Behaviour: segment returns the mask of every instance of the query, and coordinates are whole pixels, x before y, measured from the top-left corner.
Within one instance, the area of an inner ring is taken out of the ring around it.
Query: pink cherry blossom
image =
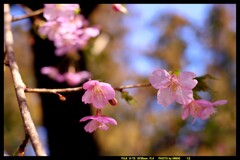
[[[192,89],[198,84],[197,80],[193,79],[196,75],[195,73],[191,72],[181,72],[178,76],[174,74],[169,74],[166,70],[162,69],[158,69],[154,71],[153,72],[149,79],[151,84],[154,88],[158,89],[157,97],[158,101],[158,105],[159,104],[163,106],[167,106],[174,102],[175,101],[181,104],[186,104],[193,99],[193,93]]]
[[[182,119],[184,120],[190,115],[196,119],[197,118],[203,119],[204,120],[208,118],[213,114],[217,112],[216,111],[215,107],[219,105],[223,105],[227,103],[227,100],[220,100],[213,102],[212,102],[205,100],[193,100],[187,104],[183,105],[182,106],[183,111],[182,114]]]
[[[109,100],[111,100],[115,98],[115,91],[110,84],[102,82],[100,82],[96,80],[89,80],[89,81],[84,83],[83,85],[83,89],[86,90],[83,96],[82,95],[82,100],[85,104],[89,103],[88,104],[92,103],[94,107],[101,109],[102,108],[107,104]]]
[[[99,128],[100,129],[104,130],[108,130],[108,124],[117,125],[117,123],[115,119],[102,115],[97,115],[95,116],[89,116],[83,117],[81,120],[80,118],[80,122],[86,121],[91,119],[92,120],[88,122],[84,128],[86,132],[92,133],[94,131]]]
[[[59,36],[54,39],[54,44],[56,48],[55,53],[57,56],[61,56],[67,53],[68,52],[77,52],[78,49],[84,46],[85,46],[85,44],[80,46],[79,44],[78,46],[78,41],[80,41],[78,35],[71,33],[66,33],[63,35]],[[88,43],[85,41],[84,41],[84,42]]]
[[[59,28],[61,24],[55,21],[46,21],[48,22],[44,22],[44,24],[39,27],[38,30],[39,33],[44,36],[48,36],[46,37],[50,40],[54,40],[56,38],[54,37],[59,37],[60,35],[59,36],[60,32],[59,34]]]
[[[85,71],[72,72],[72,71],[67,72],[63,73],[63,74],[59,72],[59,70],[55,67],[51,66],[47,66],[42,68],[41,69],[41,73],[45,75],[46,75],[53,80],[54,80],[60,83],[65,82],[70,86],[75,86],[88,79],[92,76],[91,75],[89,72]]]
[[[44,8],[43,15],[48,21],[56,20],[59,21],[63,21],[63,22],[67,19],[73,19],[75,14],[74,12],[80,10],[80,8],[79,4],[44,4]]]
[[[95,26],[88,27],[88,23],[86,19],[81,15],[75,15],[71,20],[67,20],[63,22],[53,21],[46,21],[44,24],[39,27],[38,31],[41,35],[46,36],[47,36],[49,40],[53,41],[56,48],[54,53],[58,56],[63,56],[63,55],[68,53],[69,52],[76,52],[84,47],[88,44],[88,40],[95,37],[100,34],[99,27]]]
[[[78,35],[79,31],[82,35],[81,27],[84,27],[82,26],[87,24],[87,23],[82,15],[77,15],[73,18],[75,19],[65,21],[63,24],[63,22],[51,21],[47,21],[45,22],[39,27],[38,32],[42,35],[47,36],[50,40],[54,41],[59,38],[64,38],[65,35],[70,33],[75,35],[76,34]]]
[[[113,4],[112,6],[115,11],[125,13],[126,15],[127,11],[126,7],[122,4]]]
[[[64,76],[60,74],[58,69],[54,67],[50,66],[46,66],[46,67],[41,68],[41,73],[48,76],[50,78],[58,82],[64,82]]]
[[[100,33],[98,28],[96,27],[86,27],[88,28],[80,29],[80,28],[76,30],[77,31],[71,33],[71,32],[66,33],[59,36],[54,39],[54,43],[56,47],[55,53],[57,56],[61,56],[67,53],[68,52],[75,52],[80,49],[81,49],[87,45],[88,41],[90,38],[94,38],[96,36]]]
[[[62,75],[64,76],[66,83],[70,86],[75,86],[82,82],[82,81],[90,78],[91,76],[91,74],[89,72],[85,71],[82,71],[78,72],[67,72]]]

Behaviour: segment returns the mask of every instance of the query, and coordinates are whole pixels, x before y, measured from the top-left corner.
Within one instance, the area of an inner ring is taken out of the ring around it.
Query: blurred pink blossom
[[[117,123],[115,119],[102,115],[97,115],[95,116],[89,116],[83,117],[81,120],[80,118],[80,122],[86,121],[91,119],[92,120],[88,122],[84,128],[86,132],[92,133],[94,131],[99,128],[100,129],[104,130],[108,130],[108,124],[117,125]]]
[[[174,74],[169,74],[166,70],[162,69],[158,69],[154,71],[153,72],[149,79],[151,84],[154,88],[158,89],[157,97],[158,101],[158,105],[159,104],[163,106],[167,106],[169,105],[176,100],[178,103],[182,104],[186,104],[193,99],[193,93],[192,89],[198,84],[197,80],[193,79],[196,75],[195,73],[191,72],[181,72],[178,76]]]
[[[99,28],[94,26],[90,27],[86,27],[88,26],[88,22],[84,18],[82,15],[76,15],[70,20],[68,20],[68,19],[63,22],[53,21],[47,21],[42,25],[39,27],[38,31],[41,35],[46,36],[47,36],[49,40],[53,41],[56,48],[55,53],[57,56],[61,56],[68,53],[69,52],[75,52],[80,49],[84,47],[88,44],[88,40],[95,37],[100,33]]]
[[[86,71],[72,72],[66,72],[62,74],[61,74],[57,68],[50,66],[46,67],[41,68],[41,73],[48,76],[50,78],[58,82],[63,83],[61,82],[65,82],[70,86],[76,86],[82,82],[90,78],[91,76],[91,74],[90,73]]]
[[[87,71],[81,71],[79,72],[67,72],[62,75],[64,76],[66,83],[70,86],[75,86],[79,84],[85,80],[89,79],[91,76],[91,74]]]
[[[75,12],[80,10],[80,8],[79,4],[44,4],[44,8],[43,15],[46,20],[50,21],[54,20],[63,22],[70,19],[73,19],[75,15]]]
[[[50,78],[58,82],[64,82],[64,76],[60,74],[58,69],[54,67],[50,66],[45,66],[47,67],[42,67],[41,69],[41,73],[48,76]]]
[[[47,36],[48,39],[53,41],[55,38],[60,36],[59,33],[60,35],[59,30],[59,28],[61,24],[55,21],[46,21],[48,22],[44,22],[44,24],[38,28],[38,31],[41,35],[46,36]]]
[[[215,107],[219,105],[223,105],[227,103],[227,100],[219,100],[214,102],[206,101],[208,100],[204,100],[200,99],[202,100],[193,100],[187,104],[183,105],[182,106],[183,111],[182,114],[182,119],[184,120],[190,115],[196,119],[197,118],[203,119],[204,120],[208,118],[213,114],[217,112],[216,111]]]
[[[86,104],[89,103],[87,104],[93,103],[93,106],[100,109],[104,107],[109,102],[107,101],[111,100],[115,98],[115,91],[110,84],[102,82],[100,82],[96,80],[89,80],[89,81],[84,83],[83,85],[83,89],[87,90],[86,91],[82,97],[82,101]]]

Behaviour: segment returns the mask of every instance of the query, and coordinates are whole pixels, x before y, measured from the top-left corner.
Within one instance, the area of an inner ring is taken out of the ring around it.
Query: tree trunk
[[[63,94],[66,98],[66,101],[60,101],[57,95],[49,94],[45,94],[47,93],[40,94],[42,104],[43,112],[43,124],[46,128],[48,133],[48,138],[50,154],[52,156],[95,156],[99,154],[98,149],[97,143],[92,134],[88,133],[84,130],[85,123],[79,121],[82,117],[92,115],[90,106],[85,104],[80,100],[83,94],[83,90],[82,92],[75,92]],[[61,83],[61,84],[50,79],[47,76],[40,73],[40,69],[45,66],[56,66],[60,61],[61,57],[55,56],[54,52],[55,48],[52,41],[42,39],[32,31],[34,40],[35,41],[32,47],[34,54],[34,62],[35,72],[37,83],[37,87],[42,88],[63,88],[70,87],[65,83]],[[80,4],[81,9],[81,13],[87,18],[91,13],[97,5],[95,4]],[[78,53],[82,56],[79,62],[79,68],[82,70],[87,70],[86,67],[84,58],[81,52]],[[39,9],[43,7],[43,4],[40,5],[32,3],[27,4],[23,4],[34,10]],[[82,84],[79,84],[80,87]]]

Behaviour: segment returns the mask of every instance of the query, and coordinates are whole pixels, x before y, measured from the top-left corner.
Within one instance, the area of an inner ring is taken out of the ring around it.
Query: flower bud
[[[118,103],[116,99],[116,98],[109,100],[109,103],[113,106],[114,106]]]
[[[115,11],[120,12],[126,14],[127,12],[127,11],[126,7],[122,4],[113,4],[112,6]]]
[[[65,101],[67,99],[65,97],[59,94],[59,98],[61,101]]]

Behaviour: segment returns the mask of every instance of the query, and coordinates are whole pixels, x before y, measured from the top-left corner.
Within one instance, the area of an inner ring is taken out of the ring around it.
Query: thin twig
[[[29,138],[30,138],[28,134],[27,135],[26,133],[25,138],[23,142],[19,147],[19,152],[23,157],[25,150],[25,148],[28,142]]]
[[[11,27],[12,18],[10,12],[10,8],[9,4],[4,4],[4,37],[5,47],[10,69],[13,79],[14,86],[18,103],[20,111],[21,116],[23,121],[25,133],[30,136],[30,139],[35,152],[37,156],[46,156],[46,153],[41,143],[30,113],[28,107],[24,90],[26,87],[22,80],[15,57],[14,51],[13,48],[13,37]]]
[[[59,89],[54,89],[38,88],[30,88],[26,87],[24,91],[26,92],[35,93],[50,93],[58,95],[60,100],[64,101],[67,99],[62,95],[59,93],[66,92],[71,92],[78,91],[82,90],[82,87],[69,88]]]
[[[57,94],[59,96],[60,100],[65,100],[65,97],[59,93],[68,92],[77,92],[82,90],[84,88],[80,87],[70,88],[54,89],[40,88],[30,88],[26,87],[24,91],[26,92],[35,93],[48,93]],[[124,88],[125,89],[134,88],[147,87],[152,85],[149,83],[144,83],[142,84],[137,84],[122,86],[113,88],[117,91],[118,91],[122,92]]]
[[[24,16],[14,17],[12,18],[12,22],[13,22],[27,18],[38,15],[42,13],[43,13],[43,8],[38,10],[37,10],[27,14],[23,15]]]
[[[72,92],[79,91],[83,89],[82,87],[68,88],[59,89],[55,89],[39,88],[30,88],[26,87],[25,90],[25,92],[40,93],[54,93],[52,94],[67,92]]]
[[[28,134],[27,135],[26,133],[25,138],[22,143],[18,148],[16,152],[15,151],[14,156],[24,156],[25,149],[29,139],[30,138]]]
[[[152,85],[149,83],[146,83],[142,84],[137,84],[122,86],[113,88],[116,90],[122,92],[123,89],[136,88],[144,87],[148,87]]]

